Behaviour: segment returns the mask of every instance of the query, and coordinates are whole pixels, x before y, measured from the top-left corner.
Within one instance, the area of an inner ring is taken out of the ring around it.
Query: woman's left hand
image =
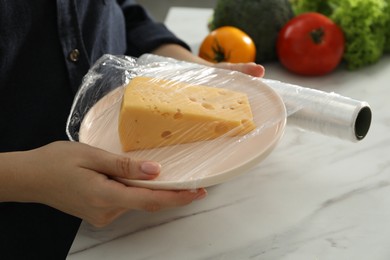
[[[188,50],[181,46],[176,44],[164,44],[153,51],[152,53],[157,55],[169,57],[185,61],[192,62],[212,67],[237,71],[256,77],[264,77],[265,70],[263,66],[253,62],[245,63],[233,63],[223,62],[215,64],[205,60],[192,53]]]
[[[225,69],[242,72],[243,73],[256,77],[263,77],[265,73],[265,70],[263,66],[255,63],[231,63],[223,62],[221,63],[217,63],[213,65],[214,67],[218,68]]]

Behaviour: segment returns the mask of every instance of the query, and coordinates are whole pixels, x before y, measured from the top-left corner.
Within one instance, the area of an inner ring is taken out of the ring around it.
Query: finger
[[[143,180],[152,179],[158,176],[161,170],[161,166],[158,162],[143,160],[138,160],[125,156],[115,154],[104,151],[104,150],[92,148],[88,153],[87,159],[84,166],[89,169],[99,172],[112,177],[117,177],[129,179],[136,179]]]
[[[255,63],[230,63],[224,62],[222,63],[218,63],[215,65],[216,67],[230,70],[237,71],[256,77],[263,77],[265,73],[265,70],[263,66]]]
[[[194,191],[185,190],[175,191],[155,190],[151,190],[143,188],[131,187],[127,187],[126,195],[120,198],[116,197],[115,202],[120,203],[118,206],[122,207],[148,211],[152,212],[175,207],[183,206],[189,204],[195,200],[199,200],[205,198],[207,195],[207,191],[203,188],[198,189]]]
[[[256,77],[263,77],[265,73],[265,71],[264,67],[258,64],[252,63],[248,63],[250,64],[244,64],[242,70],[243,73]]]

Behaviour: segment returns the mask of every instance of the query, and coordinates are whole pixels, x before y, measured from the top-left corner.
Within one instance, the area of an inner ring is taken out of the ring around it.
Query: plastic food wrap
[[[162,165],[161,174],[154,180],[119,180],[127,184],[158,189],[190,189],[218,184],[245,172],[250,167],[258,163],[269,154],[283,135],[286,121],[286,109],[279,95],[268,86],[249,76],[236,72],[207,67],[195,64],[175,61],[171,59],[164,59],[151,55],[144,56],[139,59],[105,55],[88,72],[76,96],[69,117],[66,130],[70,140],[83,142],[117,154],[124,154],[133,158],[158,161]],[[124,148],[120,135],[122,128],[130,129],[127,135],[138,136],[129,147],[135,146],[137,142],[143,144],[149,140],[142,139],[143,134],[150,137],[155,145],[160,139],[161,147],[144,147],[132,149]],[[127,86],[132,86],[136,88],[127,101],[123,101]],[[121,108],[125,103],[132,107],[127,114],[121,114]],[[128,116],[129,122],[125,127],[119,126]],[[248,105],[253,118],[253,125],[247,110]],[[168,141],[175,138],[177,142],[171,145]],[[135,124],[141,125],[137,130],[132,130]],[[145,79],[147,84],[143,87],[139,86]]]
[[[330,93],[318,90],[269,79],[261,78],[254,79],[260,81],[266,84],[279,94],[282,98],[286,108],[289,125],[294,125],[303,129],[338,138],[354,142],[360,141],[364,139],[368,132],[371,124],[372,113],[369,104],[364,101],[357,100],[334,93]],[[173,60],[154,55],[144,55],[137,62],[145,64],[155,62],[171,61]]]
[[[325,135],[339,138],[345,140],[356,142],[363,140],[368,133],[371,123],[372,112],[368,103],[364,101],[360,101],[331,92],[329,93],[322,91],[308,88],[273,80],[263,79],[262,81],[267,84],[279,94],[282,98],[287,110],[288,120],[288,125],[294,125],[303,129],[319,133]]]
[[[190,189],[218,184],[244,173],[247,169],[263,160],[273,149],[282,136],[287,120],[301,128],[348,140],[357,141],[363,139],[369,128],[371,117],[371,111],[367,103],[348,98],[332,93],[327,93],[277,81],[251,77],[238,72],[218,69],[149,54],[136,59],[130,57],[106,55],[99,59],[86,76],[75,98],[68,121],[66,130],[70,140],[83,142],[109,151],[134,158],[158,161],[162,166],[161,174],[154,180],[119,180],[126,184],[158,189]],[[253,123],[246,109],[249,105],[253,119]]]

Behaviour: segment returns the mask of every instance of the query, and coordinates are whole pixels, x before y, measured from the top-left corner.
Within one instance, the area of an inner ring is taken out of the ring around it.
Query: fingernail
[[[159,173],[161,168],[161,165],[159,163],[151,161],[144,161],[146,162],[142,162],[141,167],[141,171],[146,174],[150,174],[154,175]]]
[[[200,200],[206,197],[207,195],[207,191],[204,189],[202,189],[202,191],[201,189],[195,197],[194,200]]]

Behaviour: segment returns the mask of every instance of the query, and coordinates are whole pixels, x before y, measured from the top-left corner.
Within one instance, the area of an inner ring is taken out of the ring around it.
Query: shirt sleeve
[[[174,35],[164,24],[154,21],[145,9],[145,8],[131,0],[118,0],[118,3],[121,7],[123,11],[125,19],[127,47],[126,55],[134,56],[137,57],[145,53],[148,53],[152,51],[163,44],[170,43],[178,44],[189,50],[191,49],[186,43]]]

